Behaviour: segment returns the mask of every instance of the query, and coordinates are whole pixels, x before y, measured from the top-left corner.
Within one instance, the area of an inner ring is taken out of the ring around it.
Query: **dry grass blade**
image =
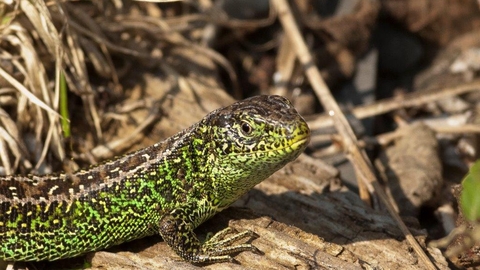
[[[299,60],[304,67],[307,76],[316,94],[324,107],[332,116],[335,120],[335,127],[342,137],[344,146],[356,170],[357,179],[364,181],[367,186],[372,185],[382,201],[387,207],[388,211],[395,220],[409,242],[425,265],[429,269],[437,269],[430,260],[401,219],[393,206],[379,184],[376,178],[371,165],[364,152],[360,150],[355,136],[345,117],[336,102],[333,98],[320,73],[313,63],[313,59],[304,40],[301,35],[288,4],[286,0],[272,0],[271,2],[278,12],[280,21],[288,38],[292,43]]]
[[[20,93],[13,101],[16,105],[18,117],[15,121],[23,130],[8,128],[7,132],[17,141],[16,145],[23,148],[23,157],[28,156],[21,138],[14,134],[21,133],[32,134],[23,128],[27,127],[35,132],[35,147],[42,147],[45,154],[49,148],[54,150],[54,152],[60,159],[64,157],[63,141],[58,134],[60,115],[56,112],[58,105],[58,92],[52,91],[46,69],[39,55],[52,55],[55,61],[57,73],[61,66],[62,45],[60,37],[53,23],[46,5],[45,1],[16,1],[14,9],[11,13],[17,15],[12,18],[21,18],[29,20],[14,20],[1,29],[3,42],[1,50],[1,54],[4,59],[9,59],[13,69],[6,70],[3,66],[0,66],[0,76]],[[14,144],[6,140],[8,146],[12,152],[19,152],[14,148]],[[36,160],[38,166],[43,163],[44,155]],[[20,154],[15,154],[16,158],[14,169],[16,169]],[[43,137],[44,131],[54,135]],[[28,169],[29,163],[24,161],[23,166]]]
[[[232,85],[233,83],[234,93],[240,93],[240,88],[236,72],[227,59],[219,53],[213,50],[196,44],[183,37],[182,35],[172,30],[170,25],[165,22],[166,21],[150,18],[144,18],[141,22],[122,17],[122,19],[127,26],[139,28],[149,33],[153,36],[162,35],[162,39],[171,44],[178,47],[186,47],[195,51],[201,54],[206,55],[212,59],[223,68],[224,68],[230,78]]]
[[[215,5],[211,4],[206,4],[199,0],[200,5],[202,5],[201,10],[209,9],[207,14],[205,14],[209,16],[204,16],[205,19],[217,25],[223,26],[234,29],[239,29],[246,28],[244,29],[264,27],[271,25],[274,23],[277,16],[275,9],[269,9],[269,13],[268,17],[260,19],[252,19],[248,20],[242,19],[236,19],[228,16],[228,15],[223,9],[219,8]],[[191,1],[190,4],[195,4],[196,2]]]
[[[0,127],[0,133],[1,151],[1,155],[0,157],[4,166],[3,165],[6,174],[12,174],[12,170],[15,166],[12,167],[8,158],[8,152],[5,146],[5,142],[9,145],[9,149],[11,149],[12,153],[15,157],[17,162],[19,160],[21,156],[20,151],[19,152],[16,144],[15,141],[6,130],[2,127]]]
[[[294,51],[292,50],[292,46],[291,42],[287,39],[283,39],[279,47],[279,51],[276,60],[276,69],[277,73],[276,73],[274,81],[275,85],[275,94],[286,96],[287,92],[287,86],[293,74],[294,68],[295,68],[296,58]]]
[[[4,171],[3,173],[7,174],[11,174],[12,173],[11,166],[8,156],[8,152],[5,146],[5,143],[0,133],[0,160],[1,160],[3,165]],[[0,132],[1,134],[1,130]]]
[[[19,31],[17,35],[22,44],[20,54],[24,60],[25,66],[27,70],[26,78],[29,83],[29,88],[47,104],[54,111],[53,113],[49,112],[46,115],[48,119],[48,125],[47,134],[53,134],[53,136],[46,136],[43,145],[42,154],[37,161],[36,168],[37,168],[43,163],[51,141],[55,154],[62,160],[65,156],[62,140],[59,135],[59,119],[60,115],[56,112],[58,108],[59,92],[57,88],[52,94],[52,89],[47,85],[49,80],[44,66],[38,55],[32,41],[23,31]],[[56,59],[57,74],[60,60]],[[36,134],[40,141],[40,131]],[[57,48],[56,53],[58,58],[59,53]]]
[[[99,44],[106,46],[111,52],[115,52],[135,57],[142,58],[146,59],[155,58],[155,57],[149,54],[143,53],[136,50],[116,45],[108,40],[103,38],[102,36],[99,36],[93,32],[74,21],[71,21],[70,24],[77,32],[86,36],[90,38]]]
[[[0,66],[0,76],[1,76],[19,91],[25,96],[33,103],[45,110],[57,116],[58,117],[60,117],[60,115],[32,93],[21,83],[12,76],[5,70]]]
[[[65,53],[65,62],[71,69],[72,75],[66,77],[73,89],[71,90],[81,93],[89,94],[93,94],[93,91],[89,82],[88,72],[87,74],[86,59],[84,53],[80,45],[80,38],[78,34],[69,27],[65,29],[66,48]],[[68,17],[66,17],[68,24],[71,24]]]
[[[113,78],[114,82],[118,84],[118,77],[115,71],[115,67],[112,61],[111,56],[107,48],[102,42],[96,43],[84,37],[77,35],[72,31],[68,32],[77,36],[77,42],[73,43],[76,47],[80,44],[92,63],[98,75],[108,78]],[[100,26],[93,19],[83,12],[80,11],[71,5],[67,3],[65,4],[66,12],[73,17],[71,18],[67,17],[68,23],[78,23],[81,25],[86,27],[85,31],[89,31],[100,39],[107,42],[108,40],[102,31]]]
[[[98,114],[98,110],[93,99],[94,92],[90,83],[86,65],[86,58],[82,47],[80,46],[82,37],[80,37],[78,33],[67,27],[65,32],[66,38],[66,51],[64,59],[66,64],[71,67],[72,74],[65,73],[65,77],[72,91],[83,94],[82,97],[84,102],[85,110],[88,115],[87,119],[90,120],[95,128],[97,138],[102,138],[103,136],[100,123],[101,121]],[[68,16],[66,18],[69,24],[74,23]],[[93,50],[89,46],[86,50],[87,52]],[[101,66],[100,62],[97,63]]]
[[[51,55],[56,55],[58,48],[62,48],[61,40],[57,30],[53,24],[52,19],[50,16],[50,13],[44,1],[20,1],[20,8],[29,19],[35,27],[35,29],[42,40],[46,46],[48,50]]]
[[[135,0],[133,1],[140,2],[145,2],[160,3],[176,2],[187,1],[185,0]]]
[[[15,158],[14,166],[10,167],[10,162],[3,164],[7,173],[9,171],[11,172],[15,171],[18,167],[18,162],[22,159],[24,168],[30,168],[32,167],[30,163],[27,158],[29,155],[26,145],[24,144],[19,131],[14,121],[10,117],[7,112],[0,108],[0,120],[1,126],[0,128],[4,129],[5,133],[2,133],[3,141],[6,141],[9,148]],[[7,149],[5,149],[4,154],[8,153]]]

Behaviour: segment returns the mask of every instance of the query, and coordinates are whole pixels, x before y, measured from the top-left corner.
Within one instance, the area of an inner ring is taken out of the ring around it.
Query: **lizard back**
[[[185,168],[185,154],[189,154],[188,129],[162,142],[114,160],[71,174],[48,175],[8,176],[0,178],[0,256],[6,260],[51,260],[65,258],[100,249],[157,233],[159,220],[163,212],[171,212],[179,198],[185,197],[188,192],[173,167],[181,163]]]

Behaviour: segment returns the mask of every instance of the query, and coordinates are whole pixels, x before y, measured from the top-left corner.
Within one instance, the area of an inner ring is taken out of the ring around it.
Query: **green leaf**
[[[463,188],[460,199],[461,205],[462,210],[466,218],[473,221],[480,220],[480,160],[477,160],[473,166],[471,167],[469,172],[462,182],[462,186]]]
[[[61,124],[65,139],[71,136],[70,125],[68,109],[67,86],[65,76],[63,72],[61,72],[60,77],[60,106]]]

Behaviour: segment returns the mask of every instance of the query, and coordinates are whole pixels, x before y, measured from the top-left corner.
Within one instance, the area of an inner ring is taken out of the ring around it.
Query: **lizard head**
[[[257,96],[234,103],[227,107],[215,111],[208,115],[200,125],[204,138],[208,138],[207,142],[211,142],[207,147],[207,162],[206,166],[214,189],[214,199],[220,208],[225,207],[232,203],[254,186],[262,181],[289,162],[295,159],[305,150],[310,138],[310,131],[306,122],[298,113],[287,99],[279,96]]]

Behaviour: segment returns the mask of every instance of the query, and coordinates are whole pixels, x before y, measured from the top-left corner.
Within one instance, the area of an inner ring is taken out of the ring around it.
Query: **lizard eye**
[[[253,130],[252,126],[248,123],[246,122],[242,122],[241,124],[241,128],[242,132],[246,135],[250,135]]]

